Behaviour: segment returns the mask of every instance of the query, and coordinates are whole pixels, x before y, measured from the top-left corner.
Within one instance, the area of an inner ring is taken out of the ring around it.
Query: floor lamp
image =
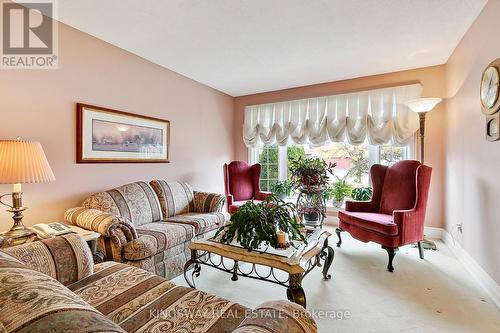
[[[434,109],[434,107],[443,100],[440,98],[421,98],[417,99],[411,100],[405,103],[411,110],[419,115],[420,126],[419,128],[420,150],[420,162],[424,165],[424,149],[425,141],[424,143],[425,131],[425,122],[426,114]],[[420,244],[426,249],[437,250],[436,244],[432,241],[425,238],[424,235],[424,239]]]

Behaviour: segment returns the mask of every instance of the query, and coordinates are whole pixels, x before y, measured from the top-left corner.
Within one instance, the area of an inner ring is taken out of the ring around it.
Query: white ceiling
[[[60,21],[174,71],[233,96],[287,88],[445,63],[460,40],[488,0],[165,0],[64,0],[58,2]]]

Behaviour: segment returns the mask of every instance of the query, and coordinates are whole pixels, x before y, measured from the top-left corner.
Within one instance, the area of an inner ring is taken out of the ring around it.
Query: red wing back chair
[[[423,238],[424,222],[432,169],[417,161],[405,160],[397,163],[389,167],[381,165],[373,165],[370,171],[373,188],[371,201],[364,202],[352,201],[346,202],[346,210],[339,212],[339,227],[336,231],[339,241],[336,247],[340,247],[342,242],[340,232],[347,231],[354,238],[364,242],[372,241],[379,244],[388,252],[389,260],[387,268],[389,272],[393,272],[393,259],[399,246],[417,242],[418,244],[420,259],[424,258],[423,250],[420,242]]]
[[[251,200],[256,201],[262,201],[267,199],[272,194],[268,192],[262,192],[260,189],[260,184],[261,164],[248,165],[245,161],[234,161],[228,164],[224,164],[224,175],[226,199],[228,212],[232,214],[238,210],[238,208],[246,202]]]

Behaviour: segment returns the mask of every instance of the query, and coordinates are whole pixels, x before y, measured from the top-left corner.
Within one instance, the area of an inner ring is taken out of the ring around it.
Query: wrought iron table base
[[[222,256],[216,255],[208,251],[191,250],[191,259],[187,261],[184,267],[184,278],[190,287],[195,288],[195,277],[200,277],[201,265],[206,265],[231,274],[231,281],[237,281],[239,276],[246,277],[269,282],[283,286],[287,288],[287,299],[300,305],[306,308],[306,298],[305,293],[302,287],[302,279],[316,267],[322,267],[323,280],[330,280],[332,276],[328,272],[334,257],[334,249],[328,245],[328,239],[326,239],[321,251],[307,262],[304,272],[293,274],[289,274],[287,280],[279,279],[275,273],[275,268],[263,265],[248,263],[252,268],[248,271],[244,271],[237,260],[233,260],[233,267],[227,267]],[[265,274],[260,274],[257,270],[256,266],[261,266],[269,268],[269,272]],[[191,277],[188,277],[188,270],[193,266]]]

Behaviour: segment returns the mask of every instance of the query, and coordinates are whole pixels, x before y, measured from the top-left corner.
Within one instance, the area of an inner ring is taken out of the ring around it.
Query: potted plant
[[[339,179],[333,184],[332,188],[333,202],[333,206],[337,208],[338,208],[342,207],[345,197],[350,196],[352,192],[352,186],[344,179]]]
[[[291,183],[285,180],[286,181],[279,181],[273,184],[270,191],[280,199],[283,200],[286,198],[291,196],[292,192],[292,187]]]
[[[372,188],[370,187],[357,187],[352,190],[351,196],[353,200],[360,201],[367,201],[371,199],[372,193]]]
[[[334,163],[327,163],[323,160],[319,158],[313,158],[300,156],[296,159],[290,159],[290,169],[291,175],[290,177],[291,183],[294,188],[307,187],[313,187],[326,186],[328,183],[329,175],[333,174],[332,169],[337,165]]]
[[[298,240],[306,242],[305,238],[301,231],[304,225],[300,223],[296,214],[296,209],[295,205],[291,203],[287,203],[273,195],[263,202],[257,203],[250,201],[239,207],[238,211],[231,216],[230,223],[219,228],[215,236],[220,242],[229,244],[235,241],[244,248],[250,251],[263,246],[271,246],[278,249],[277,232],[281,231],[288,235],[289,241]]]

